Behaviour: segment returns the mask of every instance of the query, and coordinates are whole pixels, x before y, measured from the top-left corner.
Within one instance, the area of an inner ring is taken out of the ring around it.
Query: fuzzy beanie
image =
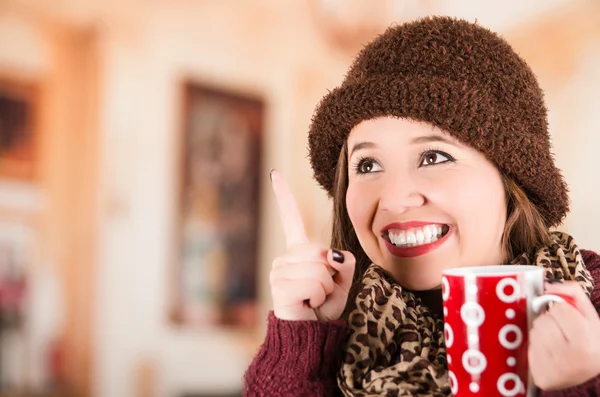
[[[568,187],[555,165],[551,148],[546,109],[542,92],[532,71],[504,39],[487,29],[467,21],[446,17],[428,17],[413,22],[391,27],[361,50],[351,66],[341,85],[328,93],[317,106],[309,131],[309,154],[316,181],[333,197],[334,181],[338,158],[351,129],[362,121],[387,116],[401,117],[426,122],[447,132],[463,143],[480,151],[502,172],[518,184],[537,208],[548,227],[559,225],[569,210]]]

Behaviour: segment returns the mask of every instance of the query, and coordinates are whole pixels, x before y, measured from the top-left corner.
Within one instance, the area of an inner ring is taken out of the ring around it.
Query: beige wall
[[[72,384],[85,392],[92,370],[90,336],[92,316],[89,310],[93,292],[91,286],[95,261],[94,248],[97,229],[95,203],[97,193],[96,168],[97,158],[96,80],[94,38],[87,30],[72,28],[20,7],[0,7],[0,74],[36,85],[39,91],[37,151],[37,179],[31,183],[3,181],[0,185],[0,209],[4,221],[9,215],[32,219],[36,232],[34,260],[29,269],[30,296],[29,305],[30,315],[27,321],[30,342],[25,375],[35,387],[41,387],[47,380],[47,353],[52,343],[63,337],[66,342],[65,369]]]
[[[267,182],[269,168],[278,168],[290,181],[304,215],[308,233],[314,239],[327,243],[331,205],[313,181],[306,156],[306,132],[313,109],[321,96],[340,82],[354,54],[333,48],[314,24],[305,2],[253,1],[153,2],[124,1],[121,8],[110,2],[64,2],[61,9],[41,0],[19,0],[18,13],[0,13],[0,65],[16,69],[56,87],[56,113],[47,133],[45,178],[48,194],[44,259],[66,284],[63,328],[75,335],[70,354],[82,373],[88,368],[93,379],[87,383],[97,397],[135,396],[140,368],[158,396],[172,396],[184,390],[237,390],[241,384],[241,377],[264,331],[264,325],[252,336],[215,329],[196,331],[178,329],[167,322],[169,291],[167,283],[172,268],[180,114],[180,83],[187,77],[229,89],[261,95],[267,103],[267,120],[261,173]],[[595,94],[600,88],[600,33],[595,23],[600,17],[596,1],[539,1],[524,2],[424,1],[404,10],[408,18],[436,12],[476,19],[506,36],[532,65],[546,91],[557,160],[572,187],[573,210],[564,227],[585,247],[600,250],[595,225],[599,223],[600,178],[595,175],[595,152],[600,143],[600,121]],[[262,314],[269,308],[267,276],[271,260],[285,248],[269,184],[264,182],[261,203],[262,214],[260,246]],[[88,116],[72,118],[76,108]],[[74,187],[72,181],[89,181]]]
[[[594,228],[600,221],[600,212],[597,204],[600,191],[600,179],[594,157],[595,150],[600,144],[600,114],[597,110],[600,67],[600,2],[580,1],[548,13],[543,18],[513,29],[508,38],[528,61],[536,73],[545,92],[556,160],[570,186],[571,210],[562,228],[573,235],[581,247],[600,251],[600,239]]]

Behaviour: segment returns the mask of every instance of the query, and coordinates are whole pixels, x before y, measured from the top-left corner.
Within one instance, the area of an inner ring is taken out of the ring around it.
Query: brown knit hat
[[[310,159],[315,178],[328,193],[333,196],[335,169],[340,152],[352,128],[362,121],[383,116],[404,117],[427,122],[446,131],[462,142],[480,151],[504,173],[524,189],[530,200],[535,204],[548,226],[557,226],[569,210],[568,187],[556,166],[551,152],[546,110],[542,92],[531,69],[513,50],[507,42],[494,33],[478,25],[448,17],[428,17],[417,21],[389,28],[360,52],[341,85],[324,97],[317,107],[309,131]]]

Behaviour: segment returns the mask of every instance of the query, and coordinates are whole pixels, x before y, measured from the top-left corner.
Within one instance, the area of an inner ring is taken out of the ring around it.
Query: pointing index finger
[[[308,239],[305,231],[304,224],[295,199],[288,185],[280,174],[275,170],[271,170],[271,177],[272,187],[276,198],[288,248],[300,244],[307,243]]]

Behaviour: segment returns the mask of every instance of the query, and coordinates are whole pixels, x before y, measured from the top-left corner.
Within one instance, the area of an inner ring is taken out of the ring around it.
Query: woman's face
[[[371,260],[388,271],[403,287],[413,290],[424,290],[440,286],[442,270],[453,267],[502,264],[503,260],[501,241],[506,219],[506,200],[500,173],[481,153],[462,144],[445,132],[425,123],[389,117],[361,122],[351,132],[348,138],[348,169],[349,183],[346,198],[348,213],[362,247]]]

